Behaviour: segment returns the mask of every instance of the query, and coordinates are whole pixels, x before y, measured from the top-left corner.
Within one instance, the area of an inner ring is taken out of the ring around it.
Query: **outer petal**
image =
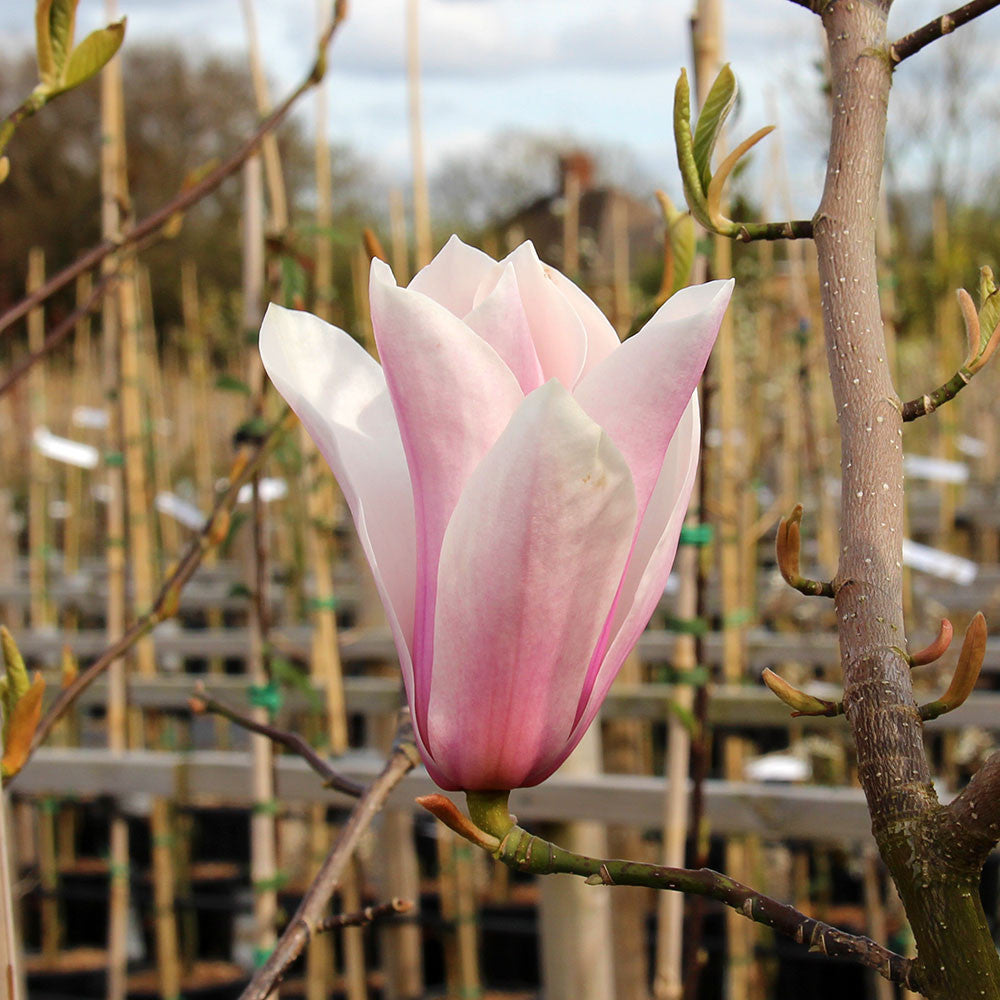
[[[674,559],[681,530],[696,477],[700,443],[700,423],[698,401],[696,392],[687,406],[665,457],[659,478],[639,529],[627,572],[623,581],[610,632],[612,639],[585,704],[581,704],[579,717],[568,746],[558,764],[572,751],[596,715],[625,658],[637,642],[662,596]]]
[[[591,653],[623,571],[635,526],[635,495],[627,465],[610,439],[584,414],[561,385],[553,380],[530,395],[512,419],[511,424],[471,477],[451,521],[442,548],[435,630],[435,658],[425,740],[450,789],[513,788],[544,777],[561,755],[572,730],[581,688]]]
[[[468,477],[497,439],[524,398],[514,376],[494,350],[459,319],[425,295],[395,286],[388,268],[379,260],[372,263],[371,308],[375,334],[412,481],[417,543],[417,567],[413,651],[416,686],[415,709],[418,721],[425,716],[433,649],[433,627],[438,558],[445,529]]]
[[[557,287],[551,275],[552,270],[541,263],[531,242],[526,241],[496,266],[491,275],[478,289],[475,305],[479,305],[496,287],[507,265],[513,266],[536,352],[545,379],[558,378],[565,386],[572,388],[578,380],[586,362],[587,338],[583,323],[566,298]]]
[[[485,253],[462,242],[457,235],[453,235],[433,259],[413,277],[408,287],[432,298],[458,317],[463,317],[473,309],[476,289],[493,271],[497,263]]]
[[[547,275],[567,300],[582,322],[586,333],[588,344],[585,365],[580,377],[596,366],[621,345],[620,339],[614,328],[601,310],[585,292],[576,285],[573,281],[551,266],[543,265]]]
[[[702,374],[732,292],[733,281],[717,281],[681,290],[659,309],[646,326],[582,379],[573,395],[589,415],[604,427],[623,453],[635,479],[640,516],[657,481],[668,444]]]
[[[521,298],[514,268],[508,263],[492,292],[465,317],[465,322],[488,343],[493,347],[515,375],[522,390],[526,394],[539,387],[544,381]]]
[[[264,318],[260,335],[260,351],[267,374],[301,420],[336,476],[350,508],[396,641],[408,692],[412,691],[411,641],[414,609],[415,563],[415,535],[412,492],[400,435],[381,368],[348,334],[307,313],[292,311],[271,303]]]

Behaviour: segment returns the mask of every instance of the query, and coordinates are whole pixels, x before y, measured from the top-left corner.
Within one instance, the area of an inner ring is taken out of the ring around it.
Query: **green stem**
[[[743,242],[760,241],[772,241],[790,239],[813,239],[813,220],[793,220],[784,222],[762,223],[737,223],[738,228],[734,236]]]
[[[591,885],[624,885],[676,891],[716,899],[747,917],[826,955],[849,959],[876,970],[887,979],[914,989],[918,988],[912,962],[865,937],[847,933],[810,917],[722,874],[706,868],[690,870],[622,860],[598,859],[568,851],[517,826],[507,811],[507,792],[485,793],[466,793],[471,818],[484,831],[500,838],[500,846],[493,853],[497,859],[513,869],[540,875],[560,873],[581,876]]]
[[[946,382],[930,393],[904,403],[902,407],[902,421],[909,422],[933,412],[941,405],[955,397],[971,380],[974,373],[963,366]]]

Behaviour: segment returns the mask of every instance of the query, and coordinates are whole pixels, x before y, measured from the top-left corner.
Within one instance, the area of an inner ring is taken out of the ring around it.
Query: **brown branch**
[[[876,970],[885,978],[913,989],[917,988],[914,962],[885,948],[869,938],[849,933],[807,916],[794,908],[709,868],[685,869],[624,860],[598,859],[566,850],[519,827],[506,812],[506,793],[466,793],[470,814],[480,838],[487,835],[500,840],[499,847],[489,853],[512,869],[543,875],[558,873],[582,876],[589,885],[626,885],[673,891],[710,898],[722,903],[744,916],[827,956],[849,959]],[[439,819],[458,808],[444,796],[434,795],[417,801],[426,808],[430,805]],[[455,830],[460,824],[456,819],[448,824]]]
[[[331,788],[358,798],[364,791],[364,786],[340,774],[332,768],[328,762],[316,752],[302,736],[253,719],[250,715],[220,701],[208,693],[202,682],[195,684],[195,693],[189,700],[190,708],[197,714],[208,712],[221,716],[245,729],[262,735],[286,748],[301,758],[322,778],[324,787]]]
[[[409,721],[400,727],[393,750],[380,774],[366,790],[356,805],[335,844],[267,961],[255,974],[239,1000],[264,1000],[269,997],[289,967],[301,953],[324,921],[322,914],[338,885],[343,872],[359,841],[393,789],[419,760]]]
[[[957,28],[1000,5],[1000,0],[973,0],[960,7],[931,21],[893,43],[889,47],[890,62],[894,66]]]
[[[946,808],[947,828],[952,844],[952,850],[961,857],[976,865],[982,865],[1000,838],[1000,751],[992,753],[972,777],[966,787]]]
[[[389,902],[366,907],[360,911],[328,917],[318,923],[314,929],[314,933],[322,933],[341,928],[355,926],[363,926],[386,917],[408,913],[413,909],[414,904],[410,901],[398,898],[394,898]]]
[[[226,491],[222,494],[198,535],[193,539],[172,572],[163,583],[151,608],[141,616],[87,668],[79,673],[72,683],[61,690],[40,721],[31,745],[32,753],[42,744],[54,726],[86,688],[155,626],[176,613],[180,592],[197,570],[206,553],[224,540],[229,528],[229,513],[235,504],[240,489],[262,465],[288,429],[294,426],[296,417],[287,409],[255,446],[244,446],[237,456]]]
[[[46,336],[40,348],[21,359],[0,383],[0,398],[40,360],[47,355],[66,339],[81,319],[97,309],[106,294],[110,292],[118,282],[119,272],[109,272],[92,290],[86,301],[55,326]]]
[[[91,248],[29,295],[0,315],[0,334],[35,307],[85,272],[94,268],[115,251],[140,242],[161,229],[177,216],[201,200],[221,185],[223,181],[238,171],[248,158],[258,150],[265,136],[272,132],[287,116],[300,97],[322,80],[326,72],[326,49],[347,13],[347,0],[336,0],[333,17],[318,44],[317,58],[309,73],[290,95],[264,119],[255,131],[228,159],[211,171],[199,182],[179,192],[175,197],[143,219],[116,240],[105,240]]]

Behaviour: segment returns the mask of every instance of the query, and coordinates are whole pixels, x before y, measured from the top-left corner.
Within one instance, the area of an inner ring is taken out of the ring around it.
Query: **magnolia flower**
[[[622,343],[594,303],[564,275],[540,262],[529,242],[499,262],[454,238],[402,289],[385,263],[373,260],[370,283],[371,316],[382,367],[349,335],[309,314],[270,305],[261,329],[260,350],[269,376],[303,422],[340,482],[375,579],[396,644],[419,748],[433,780],[446,790],[500,790],[540,783],[565,760],[594,718],[619,668],[650,618],[668,578],[695,475],[699,448],[698,383],[731,295],[732,282],[717,281],[679,291],[636,335]]]

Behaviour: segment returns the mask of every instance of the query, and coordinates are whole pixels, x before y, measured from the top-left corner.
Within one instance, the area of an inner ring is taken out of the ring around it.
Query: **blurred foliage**
[[[191,60],[175,49],[136,47],[125,52],[124,70],[129,185],[134,216],[139,219],[174,196],[188,179],[236,148],[258,123],[247,68],[216,58]],[[27,254],[31,245],[44,247],[49,274],[72,261],[79,253],[100,240],[100,116],[98,83],[92,80],[22,125],[11,147],[12,170],[0,192],[0,215],[4,220],[0,252],[0,309],[23,295]],[[151,270],[156,317],[161,332],[180,322],[180,268],[182,259],[194,259],[209,320],[208,333],[218,339],[239,328],[242,188],[239,174],[186,214],[180,233],[144,252],[143,259]],[[293,118],[277,133],[294,225],[309,226],[314,201],[313,145]],[[341,225],[359,237],[370,172],[345,148],[332,149],[334,205],[341,243],[355,241],[339,232]],[[0,64],[0,109],[13,106],[35,76],[34,55]],[[52,303],[52,319],[71,308],[71,298],[65,295]],[[349,260],[341,260],[338,287],[350,288]]]

